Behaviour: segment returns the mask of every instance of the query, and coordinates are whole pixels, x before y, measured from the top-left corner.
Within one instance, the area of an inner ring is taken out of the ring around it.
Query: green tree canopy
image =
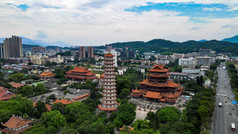
[[[159,117],[162,123],[171,122],[173,122],[178,121],[181,113],[177,108],[169,106],[165,107],[157,111],[156,113]]]

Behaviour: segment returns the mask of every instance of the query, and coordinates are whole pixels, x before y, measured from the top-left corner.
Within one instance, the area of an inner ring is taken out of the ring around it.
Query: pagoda
[[[164,66],[165,65],[154,65],[152,69],[148,70],[150,73],[148,74],[148,78],[147,78],[141,82],[139,82],[140,84],[140,88],[143,92],[143,97],[150,101],[161,102],[167,103],[174,104],[183,91],[183,89],[177,84],[170,80],[169,79],[169,69],[165,69]]]
[[[116,90],[116,76],[114,62],[113,63],[114,59],[113,60],[114,54],[113,56],[110,52],[104,56],[104,70],[103,87],[101,103],[98,107],[100,110],[107,111],[113,111],[117,110],[118,104],[117,100],[116,102],[117,97]]]
[[[65,77],[68,77],[66,78],[71,79],[75,81],[83,81],[88,79],[90,80],[97,79],[96,75],[89,70],[85,67],[75,67],[74,69],[67,72],[66,73]]]

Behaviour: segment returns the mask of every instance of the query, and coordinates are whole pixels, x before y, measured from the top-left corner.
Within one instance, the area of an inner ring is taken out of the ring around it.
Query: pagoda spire
[[[99,109],[105,111],[113,111],[117,110],[118,104],[117,100],[116,102],[117,97],[116,90],[116,76],[114,62],[113,63],[114,59],[113,60],[114,55],[111,54],[110,51],[104,57],[104,70],[103,87],[102,95],[103,97],[101,99],[101,104],[99,105],[98,106]]]

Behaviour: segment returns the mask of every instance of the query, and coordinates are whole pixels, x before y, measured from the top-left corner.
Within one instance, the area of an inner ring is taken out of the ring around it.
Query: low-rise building
[[[15,94],[9,91],[8,90],[8,89],[1,87],[0,88],[0,101],[7,101],[8,100],[15,95]]]
[[[21,117],[18,117],[14,115],[12,115],[12,116],[6,123],[2,123],[0,124],[6,128],[0,130],[2,132],[12,134],[18,134],[22,133],[31,127],[32,120],[25,119]]]
[[[197,66],[206,66],[210,67],[210,57],[196,57],[195,64]]]
[[[74,81],[84,81],[88,79],[91,80],[97,79],[97,78],[94,73],[91,72],[91,70],[89,70],[85,67],[75,67],[74,69],[67,72],[66,73],[65,77]]]
[[[190,67],[194,67],[195,63],[195,62],[194,58],[190,57],[191,58],[183,58],[179,59],[179,65],[182,66]]]
[[[37,76],[42,79],[46,79],[53,78],[55,75],[55,73],[49,72],[43,72]]]

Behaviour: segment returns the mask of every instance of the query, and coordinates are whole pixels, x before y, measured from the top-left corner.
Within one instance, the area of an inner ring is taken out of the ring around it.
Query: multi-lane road
[[[238,124],[238,118],[235,104],[232,104],[233,99],[234,101],[234,95],[231,88],[230,84],[229,80],[230,81],[227,70],[225,69],[223,69],[224,63],[220,65],[217,71],[218,71],[218,79],[216,91],[217,91],[216,97],[215,108],[213,117],[212,128],[212,134],[237,134],[238,132],[238,131],[234,132],[231,131],[231,123],[235,123],[236,128],[237,130]],[[219,103],[222,103],[222,107],[219,107]]]

